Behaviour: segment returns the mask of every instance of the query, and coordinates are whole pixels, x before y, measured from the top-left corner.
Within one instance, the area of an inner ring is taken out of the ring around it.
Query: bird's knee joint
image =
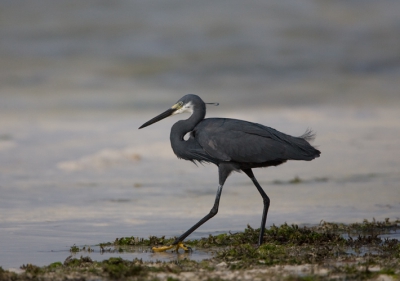
[[[269,206],[270,204],[270,199],[268,198],[264,198],[263,201],[264,205],[265,205]]]
[[[218,212],[218,208],[213,208],[211,209],[209,214],[212,216],[215,216]]]

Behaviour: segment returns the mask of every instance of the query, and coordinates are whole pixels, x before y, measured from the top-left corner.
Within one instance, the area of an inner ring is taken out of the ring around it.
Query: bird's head
[[[191,114],[195,111],[197,110],[201,110],[205,112],[205,104],[201,98],[196,95],[190,94],[184,96],[176,103],[170,108],[164,112],[153,118],[145,123],[141,126],[140,125],[139,129],[146,127],[163,119],[170,116],[187,112]],[[218,105],[217,103],[213,103],[211,104]]]

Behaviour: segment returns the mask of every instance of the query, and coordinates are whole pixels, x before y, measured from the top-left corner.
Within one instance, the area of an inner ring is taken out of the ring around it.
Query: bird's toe
[[[155,252],[163,252],[167,250],[171,249],[175,246],[174,245],[170,245],[168,246],[152,247],[152,250]]]
[[[180,247],[181,248],[186,252],[190,251],[191,249],[191,248],[186,246],[186,245],[181,242],[177,242],[179,243],[176,245],[176,249],[177,253]]]

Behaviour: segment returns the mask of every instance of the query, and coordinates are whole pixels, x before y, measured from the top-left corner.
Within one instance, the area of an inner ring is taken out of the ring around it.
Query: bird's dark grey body
[[[272,128],[255,123],[240,120],[224,118],[211,118],[203,120],[194,127],[187,141],[174,138],[174,130],[171,131],[171,145],[176,155],[180,158],[188,160],[193,160],[211,162],[217,165],[222,162],[230,162],[235,163],[241,168],[252,168],[274,166],[281,164],[289,160],[313,160],[316,156],[317,150],[308,143],[307,138],[313,137],[309,133],[299,137],[294,137],[280,132]],[[182,144],[176,144],[178,141]]]
[[[176,122],[172,127],[170,137],[171,145],[174,152],[178,157],[186,160],[213,163],[219,167],[219,185],[215,203],[209,214],[177,239],[174,244],[180,242],[207,220],[214,216],[218,210],[220,196],[226,179],[232,171],[243,171],[250,177],[263,198],[264,208],[259,240],[260,245],[263,241],[263,236],[269,204],[269,199],[255,178],[251,169],[260,167],[277,166],[289,160],[311,160],[320,156],[320,152],[307,142],[313,138],[311,131],[307,131],[303,136],[295,137],[282,133],[272,128],[259,124],[240,120],[224,118],[211,118],[205,119],[206,109],[205,103],[197,95],[186,95],[170,109],[142,125],[140,129],[173,114],[187,112],[193,113],[188,119]],[[185,141],[184,136],[190,132],[189,138]]]

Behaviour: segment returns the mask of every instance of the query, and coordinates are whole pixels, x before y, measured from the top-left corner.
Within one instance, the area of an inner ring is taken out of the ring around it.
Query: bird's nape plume
[[[309,142],[315,141],[314,140],[316,135],[310,128],[306,128],[308,129],[299,137]]]

